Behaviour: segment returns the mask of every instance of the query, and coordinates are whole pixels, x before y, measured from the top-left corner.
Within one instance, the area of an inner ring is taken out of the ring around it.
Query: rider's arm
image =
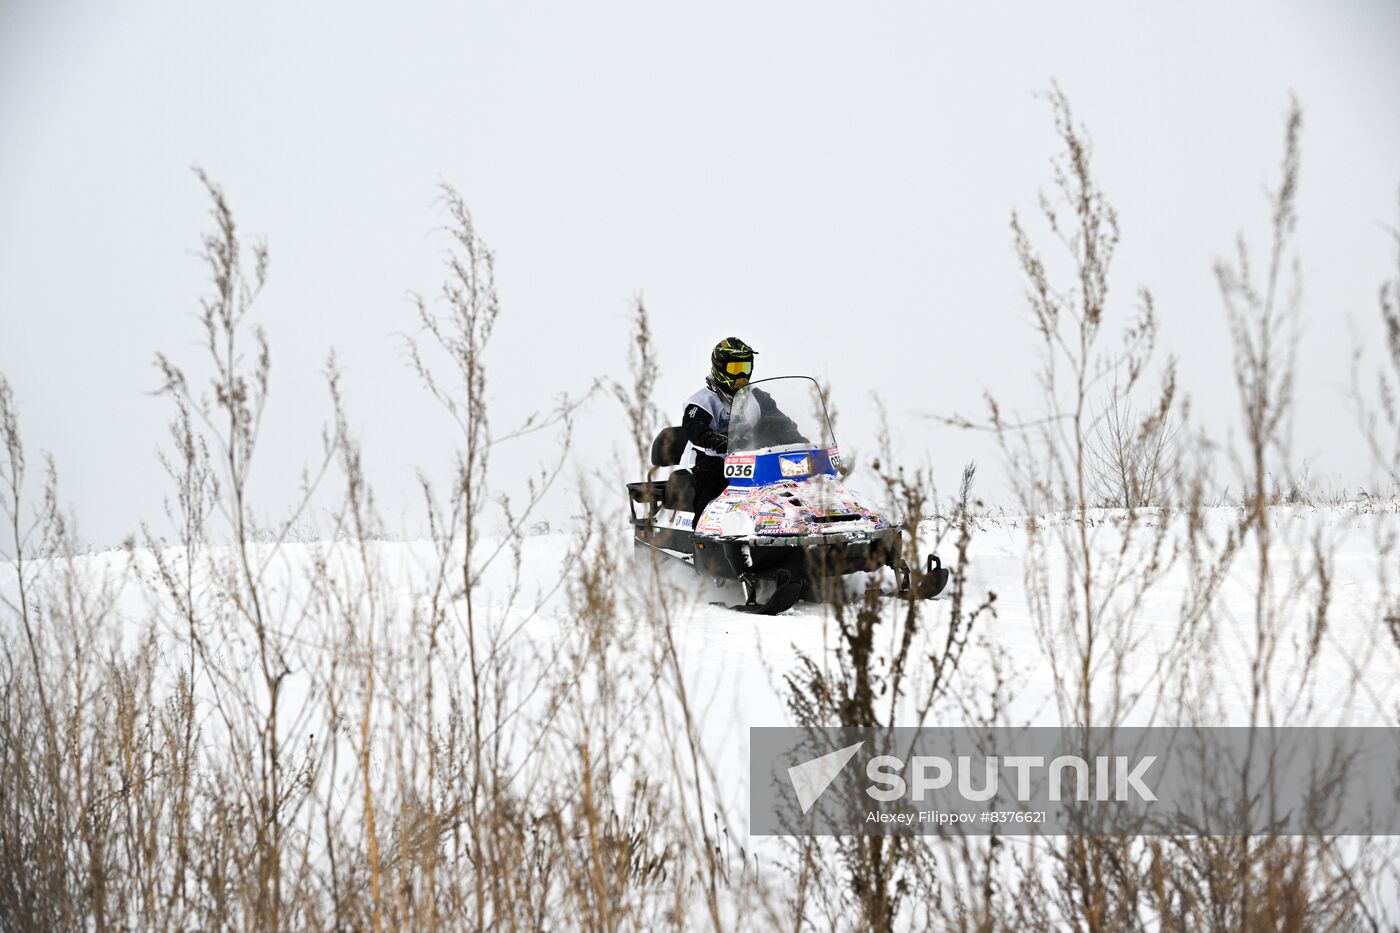
[[[807,439],[802,436],[795,422],[779,409],[770,394],[755,387],[751,393],[757,401],[761,415],[771,426],[771,436],[784,438],[778,443],[808,443]]]
[[[687,407],[681,426],[686,438],[697,447],[712,450],[722,454],[727,451],[727,437],[715,431],[710,413],[699,404],[692,404]]]
[[[751,393],[758,403],[760,412],[762,416],[779,418],[790,423],[791,421],[778,407],[770,394],[758,388],[752,388]]]

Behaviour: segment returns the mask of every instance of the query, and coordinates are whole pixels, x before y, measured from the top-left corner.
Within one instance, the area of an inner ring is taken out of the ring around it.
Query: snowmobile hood
[[[820,534],[849,533],[862,536],[892,528],[894,523],[863,502],[860,497],[831,475],[821,473],[807,479],[782,481],[759,486],[731,486],[707,507],[696,530],[699,535],[722,537],[806,536]]]

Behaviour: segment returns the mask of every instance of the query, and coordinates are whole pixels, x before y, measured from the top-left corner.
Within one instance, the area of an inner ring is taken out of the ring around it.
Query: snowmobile
[[[895,573],[899,595],[909,598],[935,598],[944,591],[950,576],[936,555],[929,555],[917,579],[902,556],[902,525],[869,506],[841,483],[841,460],[819,385],[808,376],[785,376],[754,381],[737,390],[732,403],[724,474],[729,486],[697,516],[692,513],[693,488],[691,471],[679,467],[687,443],[681,427],[667,427],[658,434],[651,447],[652,468],[644,481],[626,484],[636,549],[690,565],[699,575],[740,582],[745,600],[736,610],[771,615],[790,609],[799,599],[827,599],[844,575],[890,567]]]

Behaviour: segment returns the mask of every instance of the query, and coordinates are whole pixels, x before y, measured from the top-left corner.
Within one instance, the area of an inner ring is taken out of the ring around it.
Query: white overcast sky
[[[414,467],[442,475],[445,421],[404,367],[399,334],[415,329],[408,291],[432,292],[441,280],[437,182],[458,186],[497,255],[503,314],[490,359],[499,423],[625,368],[628,309],[641,294],[655,317],[665,398],[678,415],[716,339],[736,334],[759,348],[760,375],[808,371],[832,381],[848,447],[868,444],[872,392],[887,399],[906,459],[932,464],[948,487],[968,456],[988,457],[980,442],[917,419],[918,412],[975,411],[983,390],[1026,398],[1033,345],[1007,225],[1011,210],[1032,211],[1056,145],[1043,90],[1057,79],[1094,139],[1097,171],[1122,220],[1116,313],[1126,317],[1138,285],[1152,289],[1197,412],[1221,431],[1235,419],[1229,345],[1210,266],[1241,230],[1262,245],[1290,90],[1305,107],[1300,237],[1306,315],[1295,452],[1318,474],[1351,485],[1365,478],[1345,402],[1352,324],[1363,338],[1376,335],[1376,289],[1395,264],[1385,225],[1396,223],[1400,173],[1400,4],[1389,0],[1049,4],[845,3],[117,3],[4,0],[0,4],[0,366],[18,393],[30,449],[52,451],[87,539],[109,543],[158,518],[165,487],[154,460],[170,412],[153,396],[157,349],[199,368],[197,300],[204,288],[195,251],[208,207],[189,167],[197,162],[225,187],[243,231],[267,236],[272,278],[255,315],[273,339],[274,383],[258,486],[269,519],[291,499],[329,413],[320,371],[331,346],[343,362],[351,411],[390,527],[416,533]],[[614,404],[602,400],[583,421],[583,464],[620,447],[625,429]],[[539,443],[501,450],[500,464],[517,474],[549,450]],[[983,493],[1006,496],[989,464]]]

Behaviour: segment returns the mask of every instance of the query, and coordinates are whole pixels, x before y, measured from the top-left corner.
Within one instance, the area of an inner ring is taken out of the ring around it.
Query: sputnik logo
[[[788,769],[788,775],[796,793],[803,813],[807,813],[821,795],[865,742],[861,741],[792,767]]]

